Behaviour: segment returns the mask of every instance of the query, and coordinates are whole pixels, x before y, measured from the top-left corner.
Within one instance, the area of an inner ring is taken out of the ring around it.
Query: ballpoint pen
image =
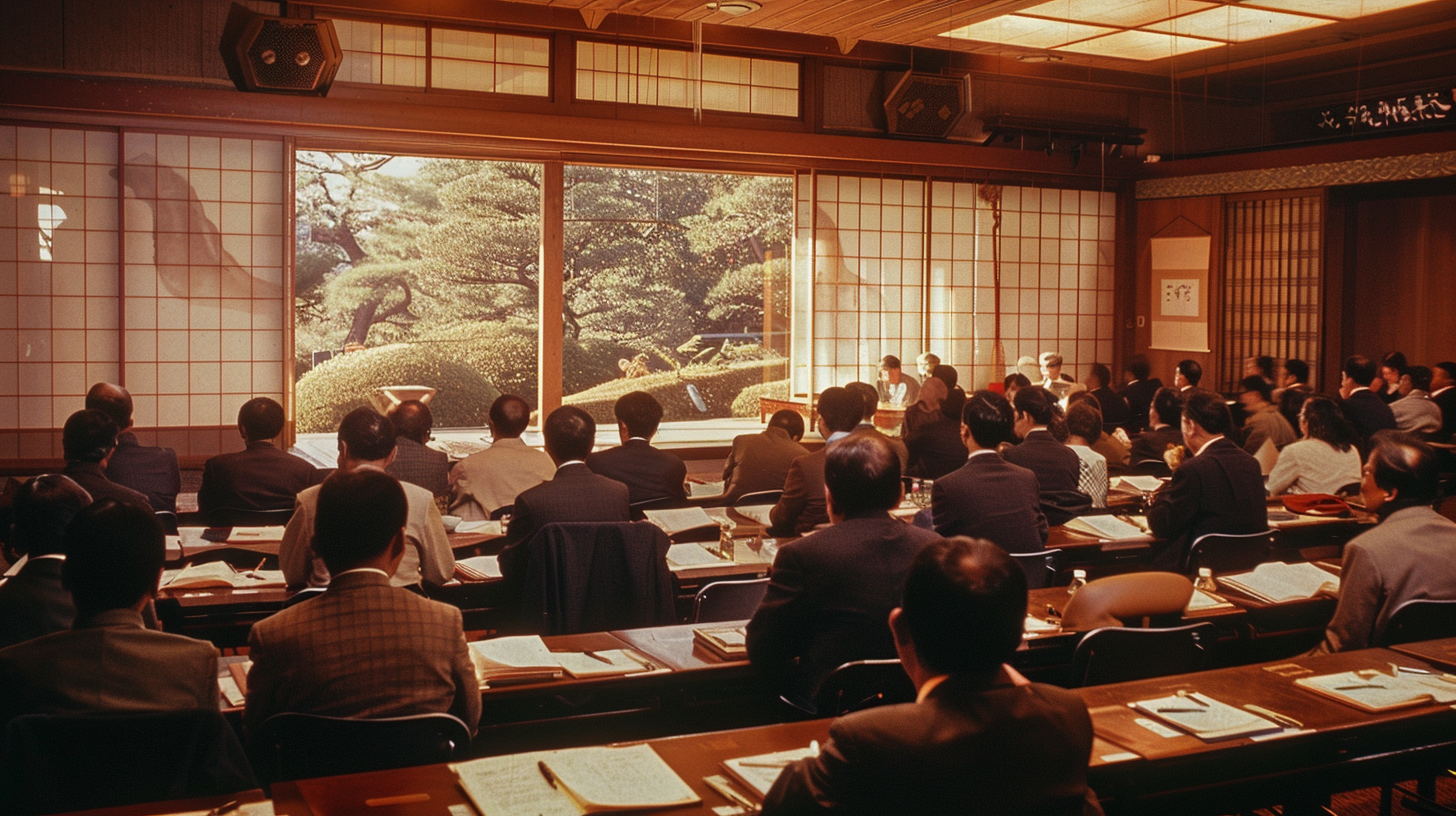
[[[240,800],[233,800],[207,811],[206,816],[219,816],[236,811],[242,806]]]
[[[1242,707],[1247,710],[1265,716],[1286,727],[1302,728],[1304,724],[1300,721],[1288,716],[1264,707],[1254,704],[1244,704]]]
[[[583,653],[588,657],[606,664],[612,665],[613,661],[608,658],[602,656],[593,651],[584,651]]]
[[[1157,708],[1154,712],[1161,713],[1203,713],[1207,710],[1204,708]]]

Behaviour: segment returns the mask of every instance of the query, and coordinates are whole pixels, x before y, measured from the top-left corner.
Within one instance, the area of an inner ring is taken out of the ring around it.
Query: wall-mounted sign
[[[1449,119],[1456,120],[1456,112],[1453,108],[1456,89],[1441,89],[1364,101],[1354,104],[1321,108],[1315,116],[1316,128],[1329,133],[1347,133],[1365,130],[1387,130],[1423,126]]]

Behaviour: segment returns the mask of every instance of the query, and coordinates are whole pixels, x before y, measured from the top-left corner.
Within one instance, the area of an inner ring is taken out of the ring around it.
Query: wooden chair
[[[764,597],[769,581],[768,577],[754,580],[720,581],[707,584],[698,591],[694,599],[694,623],[744,620],[752,617]]]
[[[464,722],[449,713],[432,713],[390,718],[365,719],[343,718],[297,713],[280,713],[267,719],[250,745],[256,766],[265,779],[272,782],[356,773],[447,762],[470,744],[470,733]]]
[[[237,508],[215,508],[202,515],[203,523],[210,527],[259,526],[276,526],[287,525],[295,509],[290,507],[284,509],[264,510]]]
[[[1073,656],[1070,681],[1070,688],[1121,682],[1200,671],[1206,666],[1209,649],[1216,635],[1214,623],[1206,622],[1173,628],[1143,629],[1112,627],[1097,629],[1087,633],[1078,644]]]

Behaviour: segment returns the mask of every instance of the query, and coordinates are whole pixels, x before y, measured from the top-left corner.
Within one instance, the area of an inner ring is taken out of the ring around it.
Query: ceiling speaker
[[[886,98],[884,105],[889,133],[894,135],[938,139],[946,138],[969,107],[969,93],[966,79],[962,77],[906,72]]]
[[[239,90],[318,96],[325,96],[341,64],[342,53],[332,21],[264,16],[235,3],[231,7],[220,45],[220,51],[230,77]]]

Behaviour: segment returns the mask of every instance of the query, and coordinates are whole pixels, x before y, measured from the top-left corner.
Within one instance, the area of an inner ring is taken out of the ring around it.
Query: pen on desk
[[[1291,717],[1261,706],[1254,704],[1244,704],[1242,707],[1247,710],[1265,716],[1286,727],[1303,728],[1303,723]]]
[[[737,764],[746,767],[771,768],[783,768],[791,764],[789,760],[761,761],[740,760]]]
[[[1206,709],[1202,708],[1158,708],[1154,710],[1157,713],[1204,713]]]
[[[1185,690],[1177,690],[1176,696],[1182,699],[1202,707],[1207,708],[1208,704],[1196,696],[1196,692],[1192,692]]]
[[[386,807],[398,805],[420,803],[430,801],[431,796],[427,793],[417,793],[385,797],[365,799],[365,805],[369,807]]]
[[[538,761],[538,769],[554,790],[557,788],[557,783],[554,775],[547,766],[543,759],[542,761]]]
[[[1356,685],[1350,685],[1334,687],[1334,690],[1340,691],[1370,688],[1381,689],[1387,688],[1385,686],[1376,684],[1360,684]]]
[[[611,665],[613,661],[608,658],[602,656],[593,651],[585,651],[584,654],[588,657],[606,664]]]
[[[238,810],[241,806],[240,800],[233,800],[207,811],[206,816],[220,816]]]
[[[261,562],[254,568],[246,573],[251,577],[256,577],[256,573],[263,568],[266,563],[266,558],[259,561]]]

